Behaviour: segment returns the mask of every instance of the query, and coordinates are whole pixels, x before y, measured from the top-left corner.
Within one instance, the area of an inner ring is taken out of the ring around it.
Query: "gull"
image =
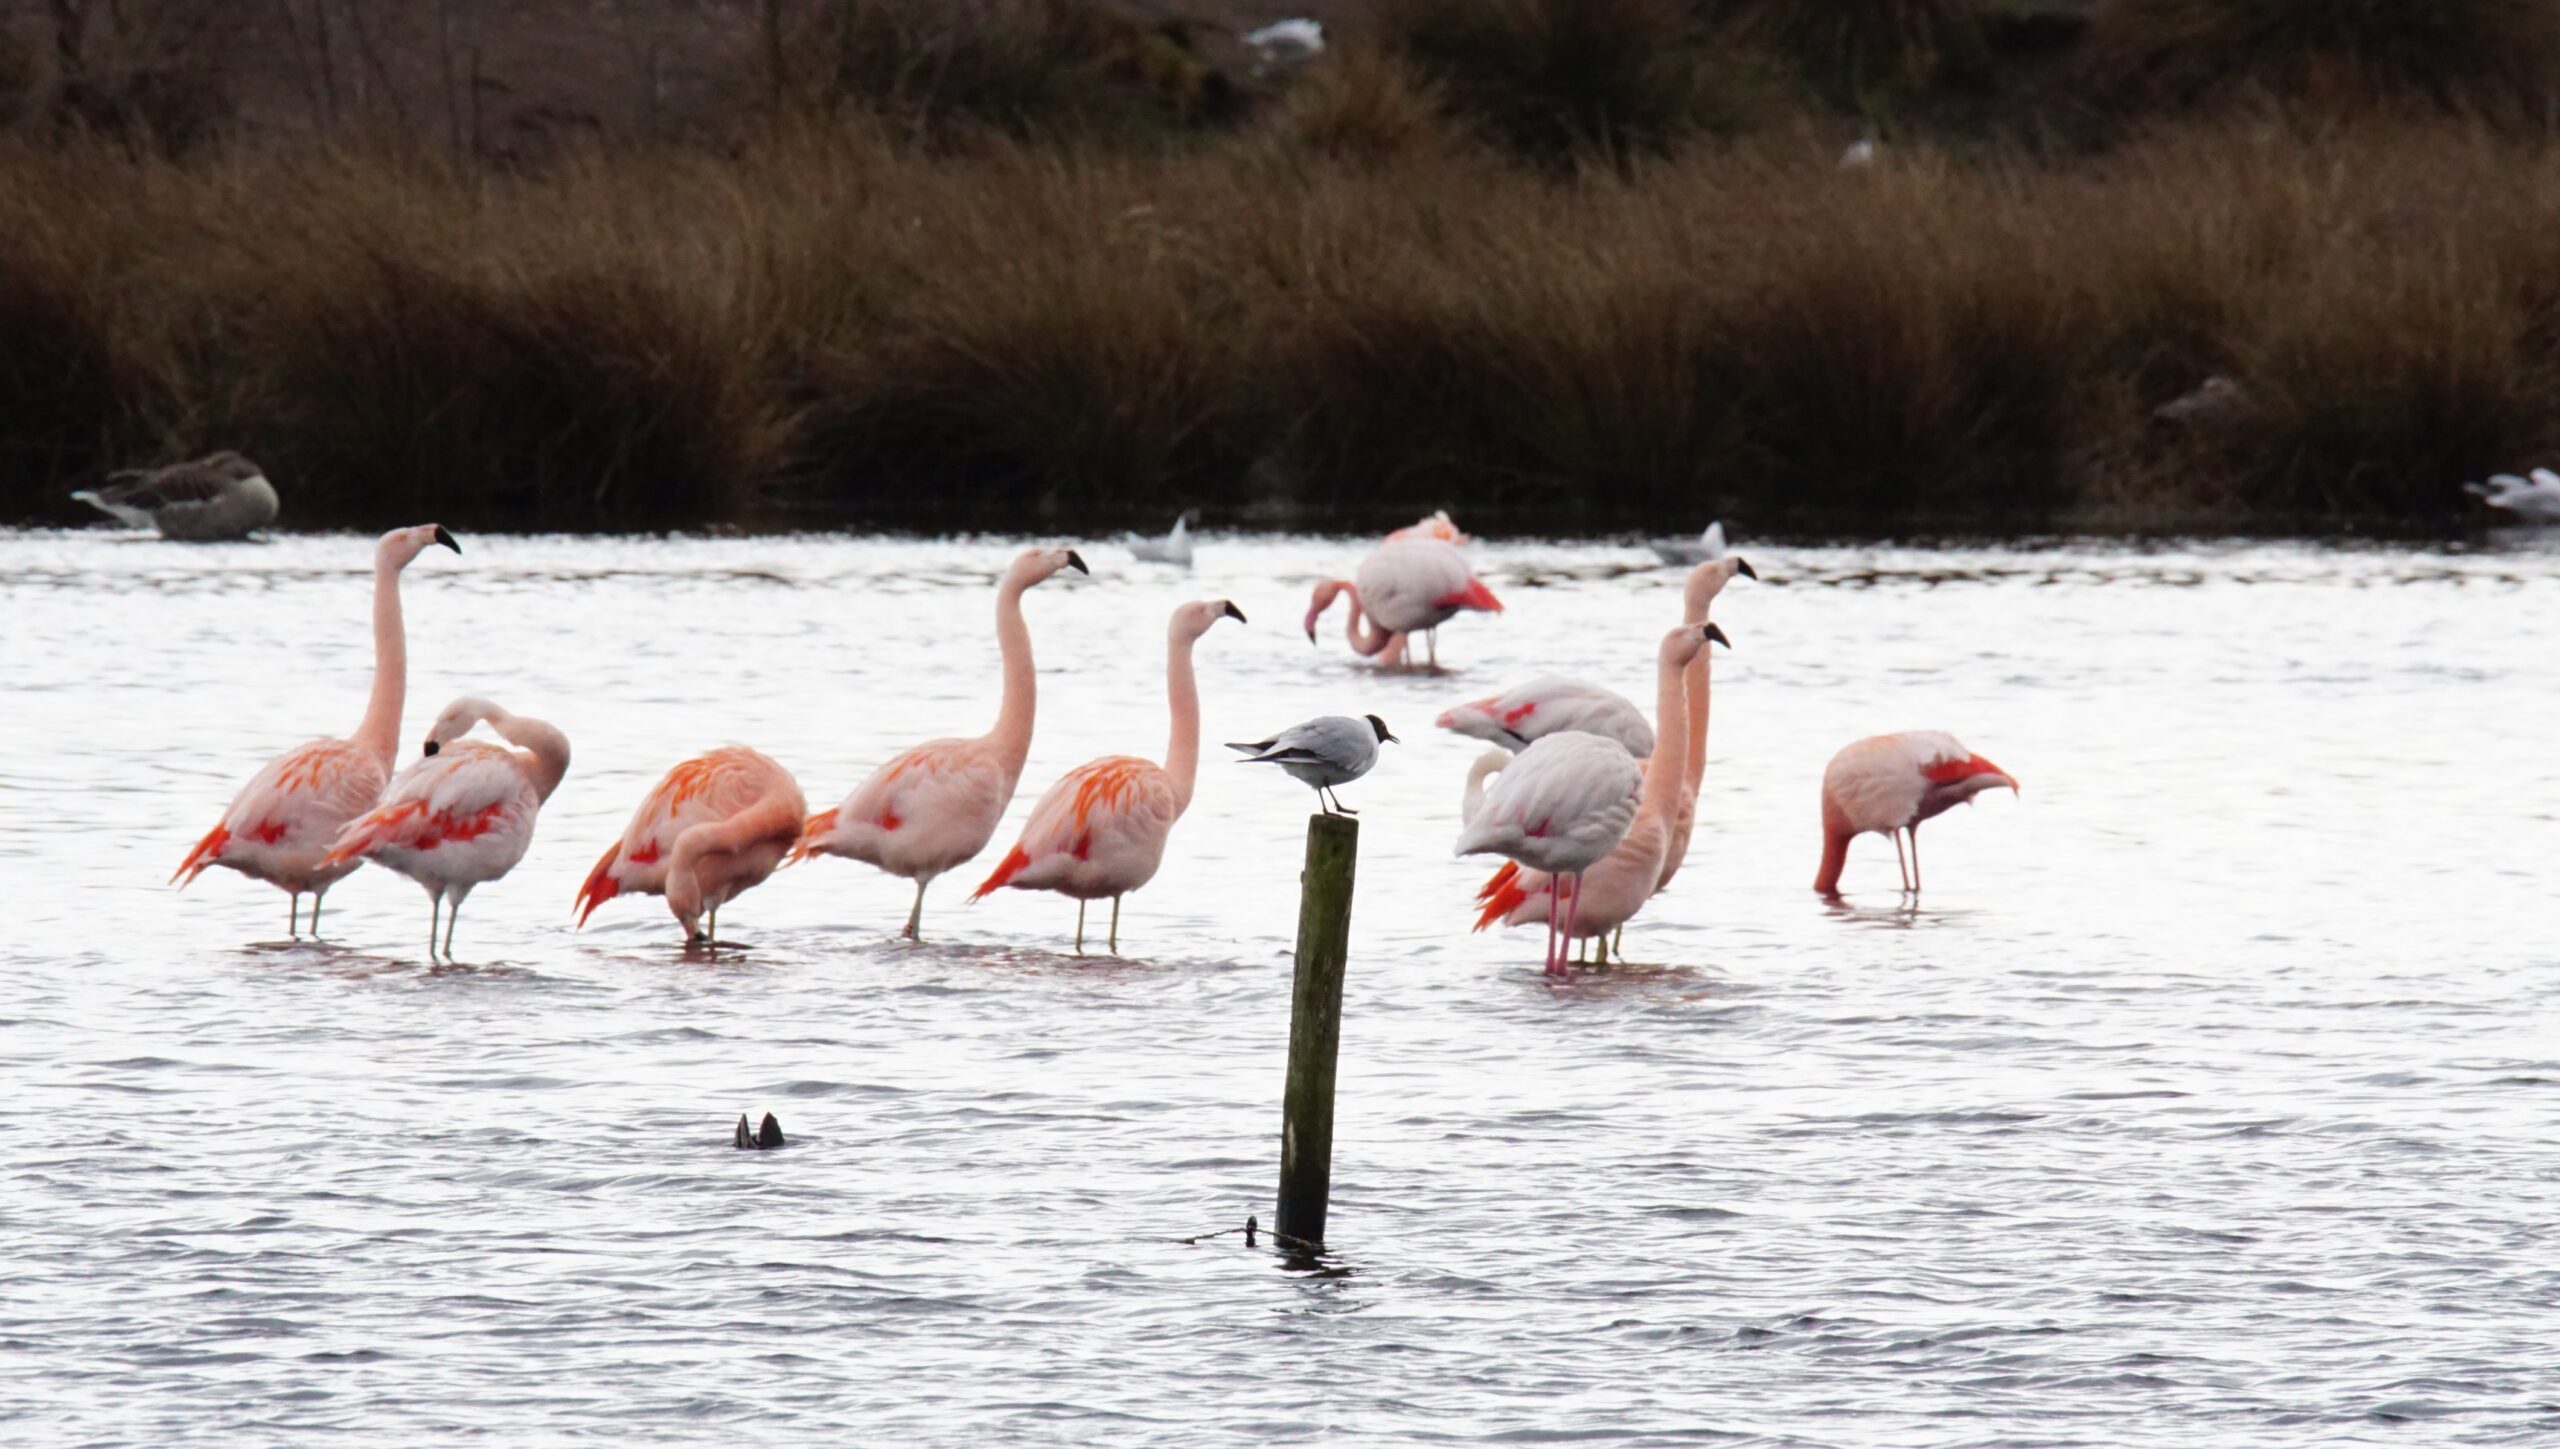
[[[1243,34],[1240,41],[1254,56],[1254,73],[1259,76],[1275,70],[1294,69],[1312,60],[1324,50],[1324,39],[1321,24],[1313,19],[1299,17],[1280,20]]]
[[[1248,756],[1241,763],[1275,763],[1292,777],[1315,788],[1327,813],[1356,814],[1350,807],[1342,806],[1337,795],[1328,802],[1326,796],[1340,785],[1363,777],[1375,766],[1381,742],[1400,742],[1380,717],[1372,714],[1357,718],[1337,716],[1321,717],[1290,727],[1263,741],[1247,743],[1231,742],[1227,746]]]
[[[2532,469],[2529,478],[2510,474],[2495,474],[2485,483],[2466,483],[2465,490],[2480,498],[2489,506],[2510,511],[2521,517],[2538,521],[2560,521],[2560,475],[2547,468]]]
[[[1187,525],[1192,514],[1187,511],[1178,517],[1171,531],[1162,538],[1150,538],[1133,533],[1125,535],[1126,543],[1136,561],[1167,563],[1189,568],[1194,562],[1193,548]]]
[[[1726,557],[1728,549],[1720,521],[1712,522],[1697,539],[1669,538],[1650,540],[1649,546],[1665,565],[1690,566]]]

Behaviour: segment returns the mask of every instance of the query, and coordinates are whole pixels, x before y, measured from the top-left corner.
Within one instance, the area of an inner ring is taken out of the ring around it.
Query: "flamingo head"
[[[442,748],[467,735],[474,726],[483,721],[503,717],[505,712],[493,703],[481,697],[464,697],[451,702],[437,717],[426,735],[423,752],[426,757],[437,756]]]
[[[1737,575],[1757,580],[1759,576],[1746,560],[1736,554],[1701,562],[1692,569],[1685,586],[1684,600],[1689,612],[1703,614],[1715,598]]]
[[[1304,623],[1305,632],[1311,643],[1315,642],[1318,623],[1337,597],[1347,593],[1351,595],[1353,610],[1358,610],[1358,598],[1356,590],[1349,581],[1333,579],[1321,581],[1315,585]]]
[[[1241,623],[1247,618],[1236,605],[1224,598],[1188,602],[1177,607],[1173,613],[1168,636],[1177,644],[1184,644],[1198,639],[1221,619],[1231,617]]]
[[[1080,574],[1089,574],[1090,570],[1079,554],[1072,548],[1033,548],[1019,555],[1008,568],[1006,582],[1017,582],[1024,588],[1046,581],[1064,570],[1071,569]]]
[[[1670,631],[1664,636],[1659,649],[1659,657],[1662,667],[1675,671],[1683,669],[1713,642],[1731,647],[1730,641],[1716,624],[1709,623],[1703,625],[1685,624]]]
[[[460,545],[451,533],[440,524],[427,524],[393,530],[383,535],[377,545],[377,567],[403,568],[431,546],[441,545],[461,554]]]
[[[1953,792],[1967,803],[1976,795],[1995,788],[2010,788],[2014,794],[2022,793],[2018,781],[1991,761],[1977,754],[1968,754],[1965,758],[1943,760],[1926,768],[1923,773],[1932,787]]]

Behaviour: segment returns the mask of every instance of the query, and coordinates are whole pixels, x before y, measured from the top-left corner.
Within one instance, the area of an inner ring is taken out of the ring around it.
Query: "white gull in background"
[[[2511,512],[2522,518],[2542,522],[2560,522],[2560,475],[2547,468],[2534,468],[2528,478],[2506,473],[2494,475],[2485,483],[2466,483],[2465,490],[2481,498],[2486,505]]]

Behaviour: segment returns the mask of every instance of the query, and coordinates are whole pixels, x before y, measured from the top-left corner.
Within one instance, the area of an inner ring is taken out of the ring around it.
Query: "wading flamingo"
[[[1132,756],[1107,756],[1069,770],[1035,805],[1015,846],[971,896],[973,901],[1001,888],[1052,891],[1078,899],[1076,950],[1081,955],[1086,904],[1108,895],[1113,904],[1108,948],[1117,955],[1116,934],[1122,896],[1145,885],[1157,871],[1172,827],[1187,809],[1194,791],[1199,745],[1199,698],[1192,662],[1193,644],[1221,618],[1246,619],[1229,600],[1203,600],[1180,605],[1168,627],[1167,668],[1171,729],[1163,765]]]
[[[1574,893],[1566,943],[1598,937],[1602,961],[1606,962],[1608,934],[1622,927],[1656,893],[1673,834],[1683,783],[1677,760],[1665,755],[1648,763],[1635,819],[1620,842],[1582,873]],[[1482,911],[1473,929],[1481,931],[1494,924],[1517,925],[1556,915],[1554,875],[1509,862],[1477,892]],[[1687,668],[1710,641],[1728,642],[1716,625],[1683,625],[1665,636],[1657,652],[1657,716],[1662,738],[1681,738],[1685,733]]]
[[[323,864],[342,828],[376,804],[394,763],[405,692],[405,643],[398,584],[400,572],[426,548],[440,544],[460,553],[459,543],[442,526],[430,524],[389,531],[377,542],[374,560],[373,615],[375,671],[366,713],[350,738],[312,740],[273,759],[239,791],[220,822],[194,846],[171,878],[182,886],[217,864],[289,891],[289,936],[295,933],[301,893],[315,895],[309,926],[316,936],[324,891],[361,866],[357,860]]]
[[[1380,658],[1384,668],[1406,668],[1398,636],[1429,632],[1464,610],[1500,612],[1504,605],[1477,577],[1457,546],[1429,538],[1407,538],[1384,544],[1362,561],[1352,581],[1326,580],[1315,585],[1304,625],[1311,643],[1315,640],[1318,622],[1337,597],[1348,593],[1351,605],[1346,637],[1357,654]],[[1435,635],[1430,640],[1430,667],[1437,668]],[[1364,612],[1371,627],[1361,627]]]
[[[484,698],[468,697],[454,701],[439,715],[425,737],[424,756],[393,779],[378,805],[342,830],[324,865],[370,859],[424,886],[431,899],[430,960],[437,954],[437,912],[443,911],[443,955],[451,960],[454,924],[463,901],[476,886],[506,875],[523,857],[532,840],[537,814],[562,780],[571,760],[567,737],[548,722],[512,714]],[[476,724],[485,723],[514,749],[464,738]]]
[[[1649,758],[1655,749],[1655,730],[1633,703],[1613,690],[1551,674],[1497,695],[1459,705],[1444,711],[1436,720],[1438,727],[1500,746],[1519,749],[1545,735],[1575,729],[1615,739],[1637,758]]]
[[[1686,671],[1686,733],[1681,794],[1658,887],[1667,887],[1683,863],[1691,841],[1706,761],[1711,700],[1712,652],[1701,649]],[[1749,563],[1736,555],[1701,562],[1691,570],[1684,587],[1683,625],[1706,626],[1715,598],[1735,576],[1759,579]]]
[[[1835,900],[1851,840],[1859,833],[1885,833],[1894,839],[1906,893],[1917,895],[1921,887],[1916,837],[1917,825],[1992,788],[2020,789],[2015,779],[1943,731],[1916,731],[1881,735],[1854,742],[1836,753],[1826,768],[1820,797],[1825,849],[1813,888]],[[1909,859],[1904,862],[1903,833],[1910,835]]]
[[[1552,890],[1545,969],[1551,977],[1570,974],[1567,955],[1558,942],[1571,936],[1581,874],[1607,856],[1627,834],[1635,819],[1643,770],[1618,742],[1590,733],[1567,731],[1540,738],[1502,768],[1491,788],[1480,795],[1457,839],[1457,855],[1493,853],[1561,878],[1560,888]]]
[[[666,774],[638,806],[622,839],[607,849],[584,884],[575,903],[581,927],[599,904],[622,894],[663,895],[672,914],[684,928],[688,944],[715,945],[718,907],[766,880],[798,839],[807,810],[804,795],[790,774],[772,759],[746,747],[726,746],[683,761]]]
[[[992,838],[1017,787],[1033,734],[1036,700],[1034,660],[1020,601],[1025,591],[1066,569],[1089,572],[1072,548],[1029,549],[1008,565],[997,590],[996,630],[1003,671],[1001,705],[993,728],[981,737],[937,739],[907,750],[882,765],[838,806],[808,818],[791,856],[796,860],[827,853],[863,862],[916,883],[914,901],[902,935],[918,940],[925,890],[934,878],[976,857]]]

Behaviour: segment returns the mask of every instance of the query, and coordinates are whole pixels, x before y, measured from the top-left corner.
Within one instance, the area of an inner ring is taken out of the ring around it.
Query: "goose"
[[[183,541],[233,541],[273,522],[279,512],[279,497],[259,466],[239,453],[225,450],[197,460],[157,469],[112,473],[100,489],[75,491],[71,496],[134,528],[154,528],[165,538]]]

